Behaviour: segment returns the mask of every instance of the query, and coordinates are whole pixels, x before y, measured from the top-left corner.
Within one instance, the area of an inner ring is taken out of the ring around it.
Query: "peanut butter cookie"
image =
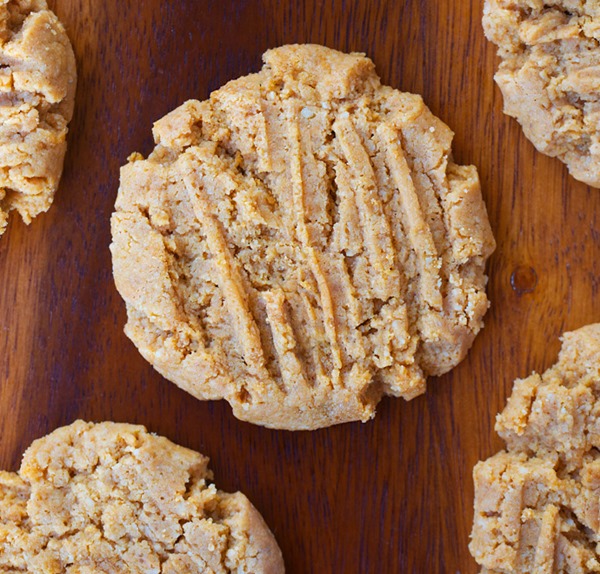
[[[284,568],[280,550],[262,518],[242,493],[228,494],[216,489],[209,481],[212,475],[207,468],[208,458],[148,432],[141,426],[110,423],[92,424],[78,421],[34,442],[26,452],[19,473],[0,472],[0,573],[58,574],[79,572],[192,574],[211,573],[283,574]]]
[[[72,117],[76,84],[76,69],[73,51],[63,26],[48,8],[45,0],[0,0],[0,236],[5,230],[10,212],[16,210],[27,224],[33,218],[50,207],[62,173],[66,144],[67,126]]]
[[[475,492],[475,515],[470,549],[477,562],[485,568],[481,572],[518,574],[547,573],[582,574],[600,571],[600,399],[600,323],[565,335],[557,364],[541,375],[535,373],[526,379],[516,381],[506,408],[498,418],[496,428],[501,437],[506,441],[508,450],[479,463],[474,470]]]
[[[561,159],[568,167],[573,177],[595,187],[600,187],[600,5],[597,0],[486,0],[483,21],[486,36],[499,47],[499,55],[503,59],[494,78],[503,93],[505,113],[517,119],[521,125],[526,136],[541,153]]]
[[[487,308],[485,262],[495,247],[475,168],[456,165],[451,159],[452,130],[432,115],[420,97],[381,85],[372,62],[362,54],[345,54],[316,45],[290,45],[265,52],[263,71],[228,83],[204,102],[189,101],[154,125],[155,149],[147,159],[135,153],[121,172],[121,184],[112,221],[114,278],[128,309],[127,335],[160,373],[199,399],[228,399],[237,417],[265,426],[290,429],[313,429],[347,421],[370,419],[383,394],[410,399],[424,392],[426,376],[444,374],[463,359],[480,327]]]

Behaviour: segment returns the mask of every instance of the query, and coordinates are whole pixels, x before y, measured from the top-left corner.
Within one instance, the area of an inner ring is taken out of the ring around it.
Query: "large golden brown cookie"
[[[5,231],[10,211],[16,210],[26,223],[50,207],[62,173],[66,144],[67,126],[72,116],[76,83],[75,59],[70,42],[62,25],[48,8],[45,0],[0,0],[0,235]]]
[[[558,363],[541,375],[535,373],[525,380],[516,380],[513,392],[503,413],[498,417],[496,429],[507,443],[507,450],[479,463],[474,470],[475,492],[475,515],[470,549],[479,564],[484,566],[483,572],[521,574],[549,573],[582,574],[600,571],[600,417],[600,323],[565,334]]]
[[[383,394],[412,398],[424,392],[426,376],[443,374],[463,359],[481,325],[488,306],[484,265],[494,246],[475,167],[456,166],[451,157],[452,131],[429,111],[420,97],[381,85],[372,62],[361,54],[345,54],[315,45],[292,45],[266,52],[263,71],[228,83],[204,102],[189,101],[155,124],[156,147],[147,160],[135,153],[121,172],[121,184],[112,221],[114,278],[129,311],[126,332],[143,355],[167,378],[200,399],[228,399],[237,417],[274,428],[310,429],[372,417]]]
[[[25,454],[19,473],[0,472],[0,573],[28,572],[32,574],[103,573],[224,574],[282,574],[284,569],[281,553],[272,535],[259,514],[242,493],[228,494],[216,489],[209,481],[212,475],[207,468],[208,458],[148,432],[141,426],[111,423],[92,424],[79,421],[34,442]]]
[[[527,137],[542,153],[559,158],[566,163],[573,177],[595,187],[600,187],[600,3],[596,0],[486,0],[483,21],[486,36],[498,46],[502,60],[495,79],[503,94],[505,112],[519,121]]]

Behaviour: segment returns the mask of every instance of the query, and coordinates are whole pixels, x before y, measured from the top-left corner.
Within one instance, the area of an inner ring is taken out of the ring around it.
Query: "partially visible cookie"
[[[76,84],[76,72],[75,59],[70,42],[62,25],[48,8],[45,0],[0,0],[0,235],[5,231],[10,211],[16,210],[27,224],[33,218],[50,207],[61,176],[66,148],[67,126],[72,117]]]
[[[475,167],[454,164],[451,151],[453,132],[430,112],[420,97],[382,86],[371,61],[362,54],[345,54],[316,45],[289,45],[265,52],[262,71],[228,83],[204,102],[189,101],[154,125],[155,149],[147,159],[135,153],[121,172],[121,183],[112,222],[114,278],[129,312],[126,332],[147,360],[170,380],[200,399],[228,399],[238,418],[275,428],[313,429],[347,421],[370,419],[384,394],[412,398],[425,391],[426,376],[444,374],[462,360],[481,327],[487,308],[485,262],[495,247]]]
[[[508,449],[477,465],[474,470],[475,492],[475,515],[470,549],[477,562],[484,567],[483,572],[522,574],[547,573],[582,574],[600,571],[600,413],[600,323],[564,335],[562,349],[557,363],[542,375],[534,374],[523,380],[517,380],[505,410],[498,416],[496,429],[506,441]]]
[[[26,452],[19,473],[0,472],[0,573],[61,574],[78,572],[192,574],[202,573],[223,574],[282,574],[284,569],[280,550],[262,518],[242,493],[229,494],[219,491],[210,482],[212,475],[207,468],[208,458],[148,432],[141,426],[111,423],[94,424],[78,421],[34,442]]]
[[[600,509],[600,458],[597,452],[590,453],[574,475],[562,472],[559,466],[548,458],[529,457],[526,453],[501,452],[476,466],[474,474],[476,492],[475,505],[476,515],[471,550],[478,562],[486,567],[481,572],[504,574],[531,574],[544,573],[585,574],[600,571],[600,555],[597,548],[600,529],[598,517]]]
[[[592,0],[485,0],[483,23],[487,38],[497,45],[502,59],[495,79],[503,94],[505,112],[519,121],[526,136],[540,152],[559,158],[566,163],[573,177],[595,187],[600,187],[600,3]]]

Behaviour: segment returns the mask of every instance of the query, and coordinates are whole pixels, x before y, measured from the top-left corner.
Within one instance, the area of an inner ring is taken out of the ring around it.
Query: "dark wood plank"
[[[514,121],[503,115],[500,94],[493,84],[494,50],[482,37],[480,0],[313,0],[281,2],[277,0],[147,0],[140,2],[57,0],[51,3],[68,28],[77,55],[80,81],[64,178],[53,209],[28,228],[15,219],[0,242],[0,468],[16,470],[22,452],[33,439],[77,418],[136,422],[210,456],[220,487],[244,490],[262,512],[278,538],[290,573],[355,572],[475,573],[477,569],[466,548],[472,519],[472,466],[501,446],[493,431],[494,415],[501,409],[515,377],[548,367],[556,357],[559,333],[600,319],[599,281],[593,260],[600,247],[600,193],[572,180],[561,163],[537,154]],[[236,421],[227,405],[196,402],[154,373],[123,334],[124,306],[113,286],[109,252],[109,219],[118,186],[118,170],[130,152],[151,150],[151,123],[190,97],[202,99],[228,80],[258,69],[263,50],[287,42],[319,42],[339,49],[363,51],[372,56],[385,83],[423,95],[430,108],[456,131],[455,156],[459,162],[478,165],[499,248],[491,261],[489,294],[494,305],[468,359],[449,375],[430,382],[428,394],[412,402],[385,400],[375,421],[308,433],[273,432]],[[534,269],[538,284],[532,286],[529,268]]]

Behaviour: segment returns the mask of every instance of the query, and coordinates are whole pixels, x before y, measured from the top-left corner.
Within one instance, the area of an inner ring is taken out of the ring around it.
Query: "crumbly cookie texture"
[[[383,394],[412,398],[424,392],[426,376],[445,373],[462,360],[481,326],[486,308],[484,263],[495,247],[475,168],[456,165],[451,158],[452,131],[429,111],[420,97],[381,85],[372,62],[362,54],[345,54],[316,45],[289,45],[265,52],[263,71],[228,83],[204,102],[189,101],[154,125],[155,149],[147,160],[135,153],[121,172],[121,183],[112,222],[114,278],[128,309],[127,334],[159,372],[199,399],[228,399],[237,417],[265,426],[292,429],[311,429],[354,420],[369,420]]]
[[[495,79],[503,94],[505,112],[519,121],[526,136],[540,152],[559,158],[566,163],[573,177],[595,187],[600,187],[600,3],[594,0],[485,0],[483,23],[487,38],[498,46],[502,60]]]
[[[562,349],[557,363],[542,375],[534,374],[525,379],[516,381],[513,392],[504,411],[498,416],[496,428],[507,444],[508,449],[477,465],[474,471],[475,497],[474,523],[470,551],[486,573],[534,574],[550,573],[581,574],[600,571],[600,323],[564,335]]]
[[[0,235],[6,230],[10,211],[16,210],[27,224],[33,218],[50,207],[61,176],[66,148],[67,126],[72,117],[76,84],[76,72],[75,59],[70,42],[62,25],[48,8],[45,0],[0,0]]]
[[[19,473],[0,472],[0,573],[65,574],[101,572],[107,573],[220,574],[282,574],[284,569],[280,550],[260,515],[243,494],[221,492],[208,482],[212,475],[207,468],[208,459],[202,455],[174,444],[165,438],[150,434],[141,426],[111,423],[94,424],[78,421],[37,441],[26,451]]]

